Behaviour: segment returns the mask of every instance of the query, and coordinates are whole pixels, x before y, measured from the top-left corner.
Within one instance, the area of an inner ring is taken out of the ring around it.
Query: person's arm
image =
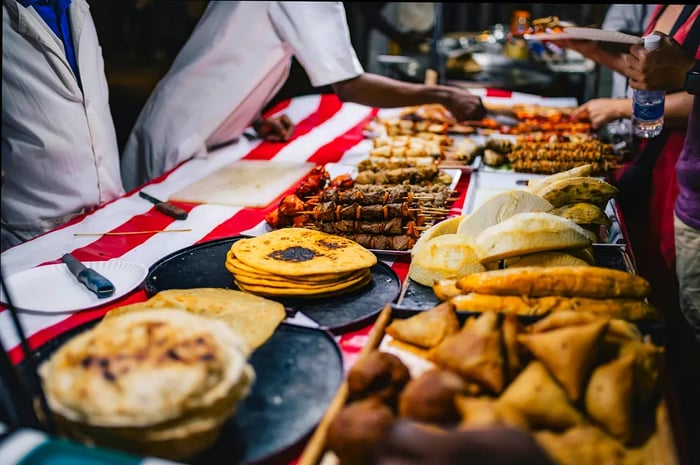
[[[363,73],[355,78],[331,84],[333,90],[342,101],[383,108],[392,108],[437,103],[444,105],[458,121],[480,119],[484,117],[486,112],[480,98],[458,87],[437,85],[433,86],[406,82],[370,73]]]
[[[678,128],[686,128],[688,124],[688,120],[693,104],[694,96],[684,91],[680,91],[667,94],[665,98],[664,117],[664,124],[669,127]]]
[[[576,51],[582,54],[583,56],[592,60],[598,64],[619,73],[623,74],[627,67],[626,54],[602,48],[596,42],[588,40],[565,40],[558,41],[558,45],[564,48],[568,48]]]
[[[676,41],[668,35],[658,32],[653,33],[662,37],[658,48],[653,50],[646,49],[640,44],[633,45],[630,49],[630,54],[625,57],[625,66],[622,72],[629,77],[630,86],[636,89],[649,90],[661,90],[670,91],[683,89],[687,72],[694,66],[696,58],[691,55]]]

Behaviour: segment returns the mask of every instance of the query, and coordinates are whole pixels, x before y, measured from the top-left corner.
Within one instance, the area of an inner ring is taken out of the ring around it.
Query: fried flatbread
[[[219,288],[196,288],[192,289],[175,289],[165,290],[160,292],[145,302],[115,308],[104,315],[106,320],[125,314],[143,310],[175,308],[197,314],[218,319],[224,322],[244,339],[250,350],[254,350],[266,342],[272,335],[277,327],[284,319],[286,315],[283,305],[274,301],[235,290]]]
[[[595,368],[592,373],[585,394],[585,408],[590,417],[607,432],[624,443],[632,437],[634,430],[634,355],[629,354]]]
[[[494,393],[500,393],[505,385],[504,362],[501,346],[501,337],[498,325],[498,314],[494,312],[486,312],[477,317],[469,319],[458,333],[448,336],[437,346],[431,349],[429,353],[429,359],[441,367],[454,371],[469,380],[477,382]]]
[[[345,273],[333,273],[326,275],[317,274],[305,276],[284,276],[266,273],[248,266],[238,260],[234,256],[229,256],[225,264],[226,268],[233,274],[237,276],[245,276],[251,278],[255,278],[271,282],[280,282],[296,284],[309,284],[313,285],[334,283],[358,276],[366,271],[365,269],[358,270]]]
[[[446,336],[459,332],[460,326],[454,308],[450,302],[444,302],[428,310],[406,319],[394,319],[386,329],[386,333],[396,339],[425,348],[431,348],[437,346]]]
[[[277,297],[284,296],[289,296],[307,298],[324,298],[339,295],[359,289],[372,282],[373,278],[371,273],[368,269],[366,274],[350,282],[341,283],[336,285],[320,286],[313,290],[295,288],[279,288],[267,286],[253,285],[244,284],[234,279],[234,283],[243,291],[261,296]]]
[[[532,355],[547,367],[556,380],[560,382],[572,400],[577,401],[581,395],[586,381],[596,358],[600,344],[608,324],[608,319],[600,319],[586,324],[563,327],[548,331],[538,333],[522,334],[518,336],[519,342],[527,348]]]
[[[541,362],[533,359],[520,374],[505,390],[499,398],[497,402],[508,404],[521,412],[533,428],[546,428],[556,430],[563,430],[585,422],[583,415],[571,404],[567,395],[563,388],[555,381]]]
[[[284,228],[269,232],[257,237],[238,240],[232,244],[231,251],[238,260],[262,272],[284,276],[297,276],[339,274],[371,267],[377,263],[377,257],[371,252],[357,243],[343,237],[304,228]]]

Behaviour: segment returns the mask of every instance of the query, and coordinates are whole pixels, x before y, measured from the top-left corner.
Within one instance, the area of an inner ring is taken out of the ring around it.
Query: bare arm
[[[439,85],[435,86],[406,82],[370,73],[365,73],[355,78],[335,83],[332,86],[333,90],[342,101],[355,103],[382,108],[390,108],[437,103],[444,105],[459,121],[475,119],[480,119],[485,116],[485,110],[479,97],[457,87]]]
[[[565,40],[558,42],[560,46],[577,51],[586,57],[594,61],[598,64],[619,73],[624,74],[625,69],[628,67],[626,59],[626,54],[613,52],[604,49],[598,46],[594,41],[586,40]]]
[[[687,128],[688,120],[693,104],[694,96],[684,91],[671,93],[666,95],[664,113],[664,121],[666,126],[677,128]]]

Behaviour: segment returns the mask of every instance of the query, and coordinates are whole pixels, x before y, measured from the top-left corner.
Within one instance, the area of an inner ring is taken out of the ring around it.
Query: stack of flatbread
[[[71,339],[41,365],[39,372],[48,402],[61,434],[84,443],[173,460],[186,459],[209,447],[218,437],[225,421],[234,414],[240,401],[248,395],[256,375],[247,359],[250,352],[239,335],[223,322],[173,308],[129,313],[107,320]]]
[[[285,228],[266,233],[257,237],[236,241],[228,252],[225,265],[233,275],[235,284],[243,291],[263,296],[318,297],[326,297],[356,290],[372,282],[371,267],[378,263],[375,255],[357,243],[343,237],[303,228]]]

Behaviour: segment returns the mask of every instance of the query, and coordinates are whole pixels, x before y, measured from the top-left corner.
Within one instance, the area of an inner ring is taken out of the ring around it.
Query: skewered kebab
[[[568,170],[586,163],[592,165],[592,175],[601,174],[620,167],[615,161],[608,160],[590,161],[560,160],[531,160],[519,159],[510,163],[513,170],[517,172],[544,174],[552,174]]]
[[[611,144],[607,144],[597,140],[590,140],[576,143],[566,142],[526,142],[518,143],[510,152],[508,158],[512,161],[520,159],[535,160],[560,160],[583,161],[599,161],[603,159],[611,158],[615,157],[614,151]]]
[[[408,168],[400,168],[378,172],[371,171],[367,170],[359,172],[355,179],[356,184],[401,184],[406,183],[410,184],[433,183],[440,183],[448,185],[452,182],[452,177],[441,171],[436,167],[412,167]]]
[[[393,218],[404,218],[415,220],[418,209],[412,207],[408,202],[373,205],[348,204],[344,205],[336,204],[333,202],[325,202],[316,206],[310,211],[301,211],[297,214],[306,214],[320,221],[337,221],[345,219],[360,220],[383,220]]]
[[[386,235],[368,234],[346,233],[342,233],[337,235],[347,238],[356,242],[368,249],[401,251],[410,250],[416,242],[416,238],[404,234],[400,235]]]
[[[305,227],[319,230],[323,232],[334,234],[357,233],[387,235],[400,235],[405,234],[411,237],[419,237],[421,229],[415,221],[406,221],[402,218],[397,217],[384,221],[373,221],[369,222],[363,221],[344,220],[329,222],[319,222],[317,221],[305,224]]]
[[[412,167],[420,167],[424,166],[429,167],[436,165],[437,162],[435,158],[431,157],[392,157],[388,158],[382,157],[376,157],[370,156],[370,157],[359,162],[357,166],[359,171],[369,170],[374,171],[389,169]]]
[[[389,203],[406,202],[410,203],[415,202],[420,205],[430,205],[436,207],[443,207],[447,205],[453,192],[447,186],[439,186],[444,188],[431,193],[421,193],[408,188],[418,186],[395,186],[390,189],[371,192],[366,192],[362,187],[373,185],[359,185],[350,190],[326,189],[317,197],[309,199],[306,203],[330,202],[334,202],[338,204],[346,204],[357,203],[361,205],[380,205]],[[396,189],[396,187],[406,187],[406,189]]]

